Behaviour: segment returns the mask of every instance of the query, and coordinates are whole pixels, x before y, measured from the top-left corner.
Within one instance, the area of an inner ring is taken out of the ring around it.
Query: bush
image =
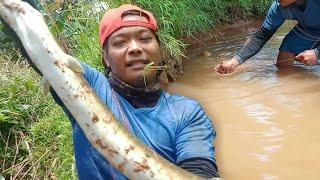
[[[40,179],[51,176],[55,174],[59,177],[71,177],[76,171],[70,171],[74,165],[71,137],[71,126],[61,109],[54,103],[50,95],[44,95],[41,87],[40,78],[33,70],[22,64],[23,61],[11,62],[7,60],[5,62],[2,56],[0,56],[0,142],[0,168],[6,178],[15,177],[21,179]]]

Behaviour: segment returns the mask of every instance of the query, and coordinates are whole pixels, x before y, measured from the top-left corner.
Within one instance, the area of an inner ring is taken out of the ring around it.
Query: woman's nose
[[[130,54],[138,54],[142,52],[142,49],[138,42],[136,40],[132,40],[129,45],[129,49],[128,50]]]

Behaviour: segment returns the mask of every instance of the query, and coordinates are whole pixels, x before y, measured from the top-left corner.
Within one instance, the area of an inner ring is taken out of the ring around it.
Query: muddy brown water
[[[239,49],[246,38],[248,30],[255,29],[250,26],[237,31],[235,36],[230,36],[210,46],[206,50],[212,55],[191,56],[191,60],[185,63],[184,76],[169,86],[169,92],[178,93],[200,101],[206,111],[213,120],[217,131],[216,154],[220,173],[223,179],[261,179],[266,180],[289,179],[320,179],[320,78],[320,65],[309,67],[295,62],[294,68],[282,69],[276,69],[275,64],[279,46],[286,33],[293,24],[288,24],[280,29],[277,33],[256,56],[252,58],[242,65],[239,71],[231,75],[223,76],[212,73],[213,67],[221,61],[231,58],[234,52]]]

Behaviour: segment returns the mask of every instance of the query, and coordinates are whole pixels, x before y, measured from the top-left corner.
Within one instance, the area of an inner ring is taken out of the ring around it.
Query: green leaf
[[[0,122],[5,122],[9,117],[5,115],[1,112],[0,113]]]

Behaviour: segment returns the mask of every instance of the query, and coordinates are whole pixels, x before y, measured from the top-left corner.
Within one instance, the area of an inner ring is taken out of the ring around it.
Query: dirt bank
[[[246,36],[251,33],[255,31],[258,27],[259,28],[263,20],[262,18],[258,18],[260,19],[248,20],[241,20],[233,24],[222,24],[217,26],[208,32],[202,33],[200,33],[193,37],[186,37],[181,40],[187,44],[188,44],[186,51],[186,55],[187,57],[192,56],[204,55],[206,56],[210,55],[208,49],[208,47],[220,41],[224,41],[229,39],[234,36],[239,36],[239,34],[242,34]]]

